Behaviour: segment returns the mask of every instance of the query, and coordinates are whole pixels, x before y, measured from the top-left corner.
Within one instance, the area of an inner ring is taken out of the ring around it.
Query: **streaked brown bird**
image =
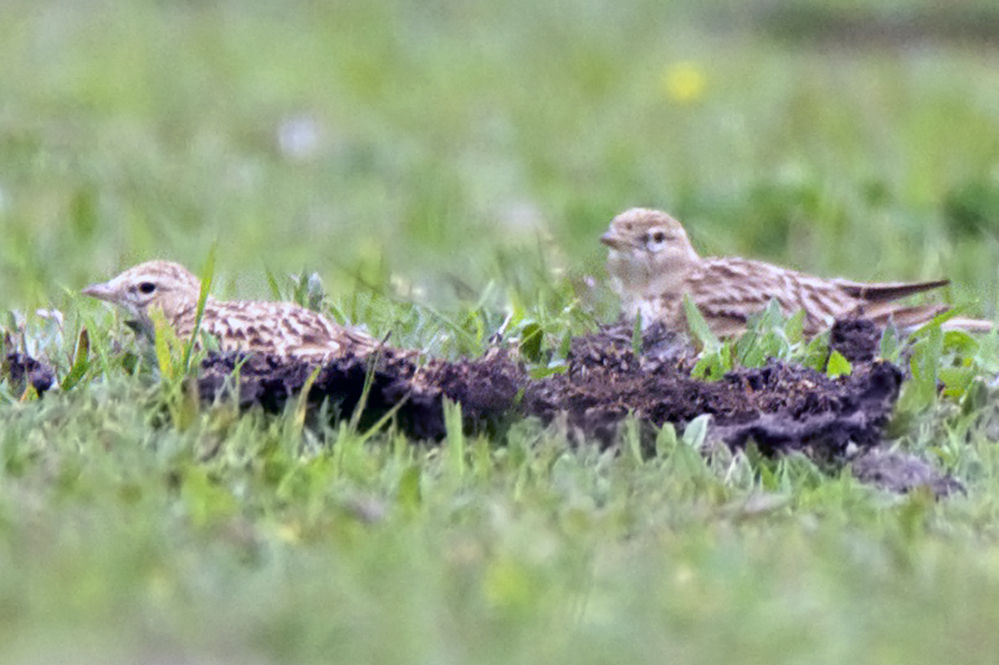
[[[199,329],[217,338],[221,351],[252,352],[299,360],[321,362],[351,353],[361,355],[372,352],[380,346],[376,339],[332,322],[320,314],[293,303],[265,301],[221,301],[208,296]],[[154,328],[150,313],[155,307],[162,311],[165,320],[182,340],[190,338],[194,331],[201,284],[197,278],[181,265],[166,261],[155,260],[136,265],[106,282],[87,286],[81,293],[118,305],[134,318],[129,324],[152,339]]]
[[[806,336],[813,336],[830,327],[836,319],[867,318],[882,326],[891,321],[899,328],[912,328],[923,324],[949,308],[944,305],[932,304],[903,307],[894,302],[899,298],[945,286],[949,281],[863,283],[840,279],[825,279],[763,262],[738,258],[703,258],[695,251],[682,225],[668,214],[657,210],[634,208],[615,216],[601,241],[610,248],[607,266],[614,288],[622,298],[625,316],[634,320],[639,314],[646,325],[658,320],[672,328],[686,328],[683,300],[685,294],[696,304],[712,331],[720,337],[730,337],[744,332],[749,317],[775,300],[785,315],[790,316],[801,310],[805,312],[803,330]],[[990,322],[971,319],[951,319],[951,326],[973,331],[988,331],[994,325]]]

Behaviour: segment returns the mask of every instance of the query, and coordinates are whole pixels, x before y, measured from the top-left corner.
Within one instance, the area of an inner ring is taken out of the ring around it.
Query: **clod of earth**
[[[9,377],[11,383],[16,393],[23,393],[29,383],[40,396],[51,388],[55,381],[55,373],[50,366],[27,355],[19,352],[13,352],[5,356],[0,377],[5,376]]]
[[[847,359],[852,364],[873,362],[878,354],[882,332],[874,322],[866,319],[836,320],[830,331],[830,337],[829,341],[830,349],[837,351]]]

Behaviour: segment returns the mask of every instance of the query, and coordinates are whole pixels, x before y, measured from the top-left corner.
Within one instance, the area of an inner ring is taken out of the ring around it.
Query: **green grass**
[[[999,429],[991,381],[999,367],[999,341],[927,335],[920,343],[892,432],[898,445],[933,459],[965,484],[968,492],[937,503],[923,494],[888,496],[844,476],[827,477],[799,457],[769,464],[720,453],[708,459],[664,435],[656,458],[637,460],[626,437],[619,455],[569,445],[560,429],[524,421],[492,440],[452,433],[439,449],[386,431],[365,440],[347,425],[304,431],[294,410],[278,418],[236,414],[224,404],[194,411],[147,371],[127,372],[120,360],[132,337],[101,303],[83,301],[78,290],[142,259],[167,257],[200,269],[216,241],[215,294],[230,297],[273,297],[268,271],[283,297],[309,298],[308,273],[322,277],[325,312],[449,358],[478,354],[509,314],[512,334],[544,330],[538,359],[556,358],[566,339],[614,317],[597,238],[612,215],[632,205],[662,206],[684,220],[704,254],[738,253],[855,279],[953,278],[945,297],[972,316],[996,316],[999,213],[999,53],[970,44],[934,40],[853,48],[773,39],[759,23],[764,3],[508,3],[304,2],[13,2],[5,3],[0,40],[0,310],[16,310],[27,322],[26,344],[68,376],[80,327],[90,331],[93,362],[76,386],[35,401],[0,382],[0,658],[4,663],[91,662],[356,663],[993,662],[999,588]],[[41,306],[65,313],[62,329],[32,313]],[[848,13],[864,3],[824,2],[821,6]],[[895,3],[899,11],[918,11],[929,3]]]

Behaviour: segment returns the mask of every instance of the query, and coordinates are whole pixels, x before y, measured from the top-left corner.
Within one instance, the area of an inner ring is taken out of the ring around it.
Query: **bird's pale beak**
[[[108,283],[99,283],[90,285],[82,289],[82,294],[109,302],[113,302],[114,300],[115,291],[110,287]]]
[[[623,248],[626,244],[626,242],[612,231],[608,231],[600,237],[600,241],[604,244],[615,250]]]

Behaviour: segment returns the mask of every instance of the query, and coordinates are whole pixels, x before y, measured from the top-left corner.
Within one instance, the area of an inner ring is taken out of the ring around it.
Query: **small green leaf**
[[[683,306],[688,328],[695,340],[700,343],[705,350],[714,350],[721,346],[720,341],[710,328],[705,319],[697,307],[688,294],[684,294]]]
[[[943,394],[949,397],[960,397],[964,395],[972,385],[976,375],[976,371],[972,366],[964,365],[965,366],[947,367],[943,367],[938,370],[938,378],[944,385],[944,389]]]
[[[804,366],[819,372],[823,372],[826,365],[829,352],[828,337],[828,333],[826,333],[815,337],[805,344],[803,350],[800,354],[799,362]]]
[[[944,349],[950,352],[958,354],[965,357],[970,357],[974,356],[979,352],[980,346],[979,342],[973,336],[966,332],[961,330],[949,330],[944,331],[943,340]]]
[[[662,466],[662,470],[670,477],[683,482],[698,481],[709,478],[712,474],[701,451],[695,449],[688,445],[677,445]]]
[[[837,378],[841,376],[852,374],[852,365],[838,350],[832,350],[830,354],[826,369],[826,375],[830,378]]]
[[[805,310],[801,309],[785,321],[784,328],[784,333],[787,340],[790,344],[797,344],[804,340],[804,332]]]
[[[656,456],[661,459],[666,458],[676,447],[678,443],[678,439],[675,427],[672,423],[666,421],[657,433],[655,444]]]
[[[799,312],[790,323],[785,320],[782,308],[776,299],[771,299],[764,310],[753,315],[749,319],[746,332],[735,343],[735,357],[739,366],[748,367],[761,367],[771,358],[786,359],[791,356],[792,348],[786,329],[790,326],[791,332],[800,342],[803,318]]]
[[[689,422],[686,427],[682,439],[683,443],[689,447],[699,451],[703,448],[706,440],[708,431],[712,418],[711,414],[702,414]]]
[[[520,350],[523,356],[533,363],[538,363],[542,361],[541,349],[542,350],[543,331],[540,325],[535,322],[530,322],[523,326],[521,334]]]

